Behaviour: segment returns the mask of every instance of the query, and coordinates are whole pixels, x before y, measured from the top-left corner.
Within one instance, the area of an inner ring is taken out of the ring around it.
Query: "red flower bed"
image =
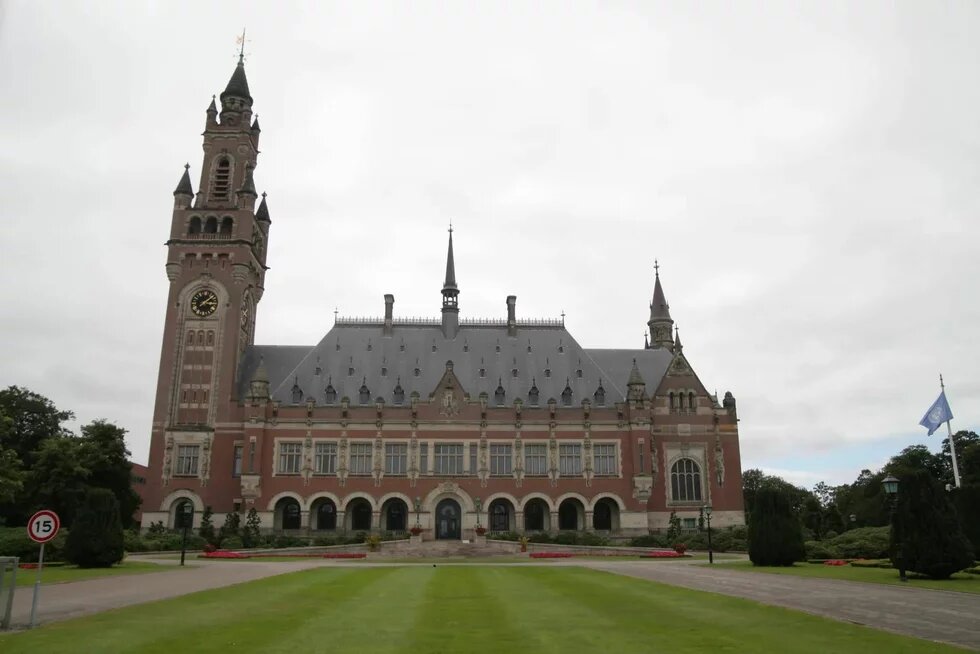
[[[824,562],[824,565],[833,566],[842,566],[847,565],[847,561],[841,560],[828,560]]]
[[[655,550],[657,551],[652,551],[639,555],[642,558],[686,558],[685,554],[676,551],[664,550]]]
[[[231,559],[244,559],[251,558],[251,555],[233,551],[216,550],[211,552],[206,552],[198,555],[198,558],[208,558]]]
[[[333,559],[357,559],[366,558],[367,554],[362,552],[340,552],[338,553],[328,553],[320,555],[322,558]]]
[[[566,552],[533,552],[528,555],[532,558],[537,558],[541,559],[546,558],[570,558],[576,556],[576,553]]]

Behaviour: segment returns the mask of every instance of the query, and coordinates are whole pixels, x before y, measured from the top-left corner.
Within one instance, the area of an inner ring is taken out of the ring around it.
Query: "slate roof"
[[[284,404],[293,404],[293,386],[301,388],[303,401],[310,396],[319,404],[328,404],[325,391],[329,383],[336,392],[336,402],[346,395],[354,405],[359,404],[361,386],[368,387],[370,402],[381,396],[389,406],[395,403],[395,386],[401,383],[406,405],[414,391],[426,400],[442,378],[448,359],[454,363],[454,373],[474,401],[482,391],[487,393],[490,406],[496,405],[495,394],[499,384],[504,390],[504,405],[511,406],[517,397],[528,407],[531,384],[538,388],[539,405],[545,406],[552,397],[561,407],[566,386],[571,390],[570,405],[579,406],[586,397],[592,402],[601,381],[607,406],[624,399],[634,359],[650,393],[657,387],[673,355],[667,350],[583,349],[562,325],[518,328],[516,337],[508,337],[506,325],[462,325],[455,339],[447,340],[435,320],[430,324],[395,325],[392,336],[385,336],[382,323],[336,324],[316,346],[252,346],[246,351],[239,387],[239,397],[247,396],[250,380],[262,358],[269,375],[271,396]]]
[[[246,99],[250,106],[253,100],[249,90],[247,79],[245,74],[243,58],[240,57],[238,64],[225,89],[220,96],[222,102],[228,96]]]

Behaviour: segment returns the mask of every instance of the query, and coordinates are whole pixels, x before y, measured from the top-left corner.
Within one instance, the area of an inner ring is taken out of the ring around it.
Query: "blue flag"
[[[944,423],[952,419],[953,416],[943,390],[940,395],[928,410],[922,419],[919,424],[927,428],[929,436]]]

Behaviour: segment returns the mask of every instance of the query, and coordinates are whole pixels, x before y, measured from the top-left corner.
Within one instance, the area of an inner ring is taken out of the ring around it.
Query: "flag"
[[[925,427],[929,430],[928,435],[932,435],[935,430],[944,423],[952,419],[953,416],[943,390],[940,395],[928,410],[922,419],[919,424]]]

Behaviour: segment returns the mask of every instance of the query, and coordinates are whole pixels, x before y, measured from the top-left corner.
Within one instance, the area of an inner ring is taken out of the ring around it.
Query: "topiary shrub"
[[[83,506],[79,509],[67,541],[66,557],[69,562],[84,568],[109,567],[121,561],[124,555],[124,536],[119,513],[119,504],[114,494],[107,489],[95,488],[88,491]]]
[[[261,519],[254,507],[251,507],[247,513],[246,517],[245,526],[241,531],[241,535],[244,547],[249,548],[258,547],[260,544],[260,531]]]
[[[956,572],[971,566],[973,562],[973,554],[971,544],[961,530],[958,518],[943,488],[927,471],[918,470],[901,476],[896,508],[893,516],[891,538],[891,560],[893,565],[901,571],[911,571],[936,579],[946,579]]]
[[[757,490],[754,509],[751,514],[748,532],[749,536],[749,557],[755,566],[789,566],[805,557],[805,550],[799,521],[793,510],[787,493],[778,488],[764,487]]]

